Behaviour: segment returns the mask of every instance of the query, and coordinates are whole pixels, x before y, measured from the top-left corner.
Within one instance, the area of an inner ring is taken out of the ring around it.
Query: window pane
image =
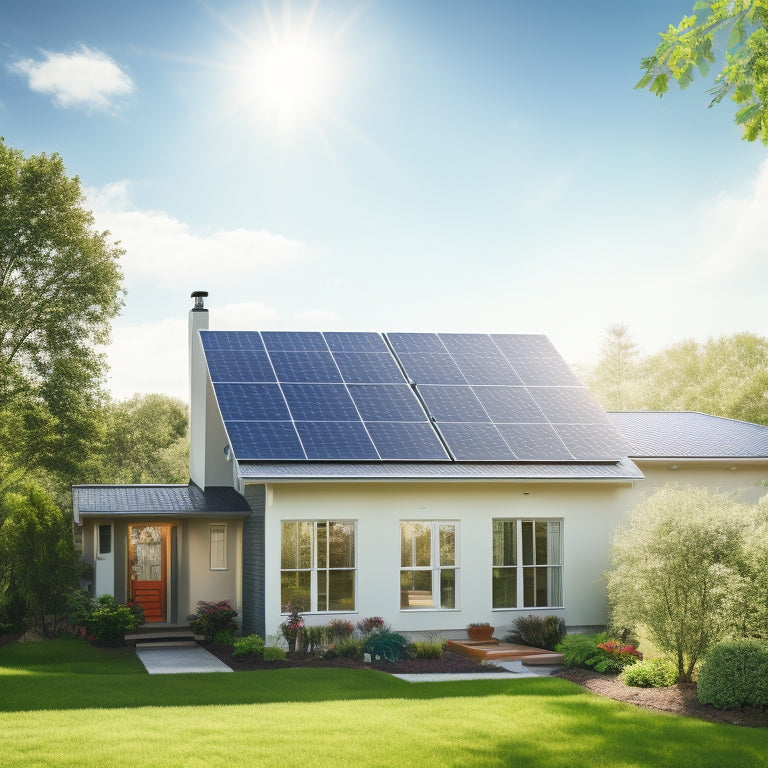
[[[547,524],[547,548],[548,552],[547,563],[550,565],[562,565],[561,525],[560,521],[549,521]]]
[[[312,568],[312,544],[313,524],[309,522],[299,522],[298,529],[299,540],[298,545],[298,562],[297,567],[302,568]]]
[[[339,570],[337,571],[328,571],[328,587],[327,610],[332,611],[353,611],[355,606],[354,585],[354,570]],[[318,574],[318,583],[321,579],[321,574]]]
[[[432,595],[432,571],[401,571],[400,577],[401,589],[401,594],[400,607],[405,609],[410,608],[430,608],[434,607],[434,603]]]
[[[281,568],[297,568],[297,532],[298,523],[292,522],[283,522],[281,526]]]
[[[517,608],[517,568],[494,568],[492,572],[492,586],[493,608]]]
[[[524,521],[522,524],[522,547],[523,565],[531,565],[535,564],[534,553],[534,537],[533,522],[529,521]]]
[[[353,568],[355,564],[354,559],[354,525],[350,522],[333,522],[329,524],[329,541],[328,545],[329,555],[329,562],[328,566],[332,568]]]
[[[222,524],[210,525],[210,569],[226,569],[226,526]]]
[[[547,534],[548,523],[545,521],[537,521],[535,524],[535,545],[536,559],[535,561],[537,565],[545,565],[548,563]]]
[[[401,567],[429,567],[431,563],[431,524],[420,522],[401,522]]]
[[[302,611],[310,610],[311,606],[310,590],[311,576],[310,571],[281,572],[281,612],[287,612],[289,603],[295,606]]]
[[[441,524],[439,528],[440,565],[445,566],[455,566],[455,525]]]
[[[111,534],[112,528],[111,524],[103,524],[98,526],[98,554],[110,554],[111,550],[112,538]]]
[[[562,582],[562,568],[558,566],[547,568],[547,606],[554,607],[563,605]]]
[[[535,572],[536,568],[525,568],[523,571],[523,591],[524,607],[536,607],[535,597],[536,593]]]
[[[455,590],[456,572],[452,569],[443,569],[440,573],[440,607],[444,609],[450,609],[455,608]]]
[[[327,522],[322,521],[317,523],[316,533],[317,541],[317,568],[324,568],[328,567],[328,539]]]
[[[512,566],[517,564],[516,539],[517,524],[515,520],[495,520],[493,523],[493,566]]]

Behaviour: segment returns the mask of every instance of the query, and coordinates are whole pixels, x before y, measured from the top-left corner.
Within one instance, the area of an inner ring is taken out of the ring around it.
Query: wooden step
[[[489,661],[518,660],[527,665],[561,665],[563,658],[561,654],[550,651],[517,644],[498,642],[485,642],[448,640],[446,646],[455,652]]]

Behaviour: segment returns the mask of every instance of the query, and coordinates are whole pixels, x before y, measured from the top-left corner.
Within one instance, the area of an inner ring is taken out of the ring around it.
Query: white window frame
[[[358,558],[357,520],[340,519],[305,520],[290,519],[280,521],[281,551],[282,558],[283,536],[283,524],[310,525],[310,566],[302,568],[283,568],[281,563],[279,589],[282,591],[282,573],[310,572],[310,608],[302,613],[316,613],[327,614],[352,613],[357,610],[358,582],[357,566]],[[323,522],[329,527],[333,524],[343,524],[352,526],[353,545],[353,566],[342,568],[319,567],[317,549],[318,545],[317,528]],[[319,606],[319,574],[326,574],[331,571],[351,571],[353,575],[352,583],[353,595],[353,604],[351,608],[324,608]],[[282,608],[282,592],[279,597]]]
[[[404,519],[399,521],[400,537],[400,567],[398,572],[400,583],[399,600],[400,610],[404,612],[423,611],[459,611],[460,578],[459,521],[455,520],[440,520]],[[417,524],[430,526],[430,564],[421,566],[415,564],[403,565],[402,538],[402,531],[403,525],[415,525]],[[431,606],[403,606],[402,601],[402,573],[414,571],[431,572]],[[454,544],[454,564],[441,564],[440,541],[440,534],[441,526],[449,526],[453,528]],[[443,607],[441,600],[441,575],[443,571],[453,571],[454,575],[453,598],[453,605]]]
[[[492,610],[540,610],[561,609],[565,607],[564,570],[564,552],[563,539],[564,523],[562,518],[493,518],[491,531],[492,545],[491,567],[493,581],[493,570],[516,570],[516,606],[494,606],[492,593]],[[523,526],[526,522],[534,525],[534,538],[536,523],[558,524],[559,531],[547,532],[548,563],[536,563],[535,537],[532,551],[534,563],[523,564]],[[547,568],[547,586],[550,593],[559,591],[559,603],[548,598],[547,605],[525,605],[525,572],[533,570],[535,579],[535,568]],[[515,563],[502,565],[494,563],[494,525],[498,522],[515,522]],[[555,554],[559,562],[548,562]],[[554,538],[559,536],[559,542]]]
[[[228,559],[227,555],[228,545],[228,527],[226,523],[211,523],[209,526],[209,569],[212,571],[224,571],[228,570]],[[221,557],[216,556],[216,563],[215,560],[215,549],[219,546],[214,544],[214,532],[221,532]]]

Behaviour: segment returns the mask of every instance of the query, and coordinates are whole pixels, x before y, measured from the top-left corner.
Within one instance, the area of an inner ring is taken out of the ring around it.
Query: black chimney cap
[[[190,294],[192,298],[201,297],[206,297],[210,294],[206,291],[194,291]]]

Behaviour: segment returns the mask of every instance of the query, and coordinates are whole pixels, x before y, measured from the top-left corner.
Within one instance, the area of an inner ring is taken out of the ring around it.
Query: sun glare
[[[277,19],[265,11],[262,20],[248,33],[244,30],[238,30],[238,37],[244,44],[236,67],[239,73],[237,85],[237,101],[257,122],[271,124],[283,134],[289,135],[308,125],[317,123],[332,113],[340,73],[339,38],[344,29],[333,31],[320,26],[315,16],[316,4],[306,16],[300,17],[286,7]]]

